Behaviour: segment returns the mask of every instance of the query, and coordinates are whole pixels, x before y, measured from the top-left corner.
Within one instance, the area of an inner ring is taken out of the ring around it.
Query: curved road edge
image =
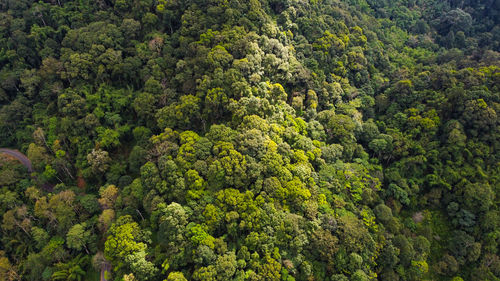
[[[17,150],[10,149],[6,148],[0,148],[0,153],[2,153],[10,156],[13,157],[23,164],[27,169],[29,173],[32,173],[33,171],[33,167],[31,161],[22,153]]]

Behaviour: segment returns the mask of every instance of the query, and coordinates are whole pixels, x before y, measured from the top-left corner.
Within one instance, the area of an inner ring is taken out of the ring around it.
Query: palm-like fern
[[[57,281],[57,280],[76,281],[81,281],[86,273],[81,267],[88,262],[87,257],[83,256],[79,256],[67,263],[60,263],[56,265],[57,271],[52,274],[52,280]]]

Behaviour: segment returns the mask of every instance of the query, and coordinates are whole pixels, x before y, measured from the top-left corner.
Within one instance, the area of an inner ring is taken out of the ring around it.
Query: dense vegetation
[[[0,280],[97,280],[105,263],[113,265],[107,280],[454,280],[500,280],[500,1],[408,0],[249,0],[1,0],[0,7],[0,147],[18,148],[30,158],[36,171],[31,177],[19,163],[5,157],[0,162]]]

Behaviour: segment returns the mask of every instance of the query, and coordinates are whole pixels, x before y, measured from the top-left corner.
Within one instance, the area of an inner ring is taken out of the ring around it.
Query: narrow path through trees
[[[111,270],[111,265],[107,261],[103,263],[101,267],[101,271],[100,280],[103,281],[109,281],[106,278],[106,271],[110,272]]]

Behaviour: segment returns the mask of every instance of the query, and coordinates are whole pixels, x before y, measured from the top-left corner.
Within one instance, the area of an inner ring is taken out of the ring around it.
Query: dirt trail
[[[108,281],[105,277],[105,272],[108,271],[110,272],[111,270],[111,266],[108,262],[104,262],[102,266],[101,267],[101,276],[100,280],[103,281]]]

